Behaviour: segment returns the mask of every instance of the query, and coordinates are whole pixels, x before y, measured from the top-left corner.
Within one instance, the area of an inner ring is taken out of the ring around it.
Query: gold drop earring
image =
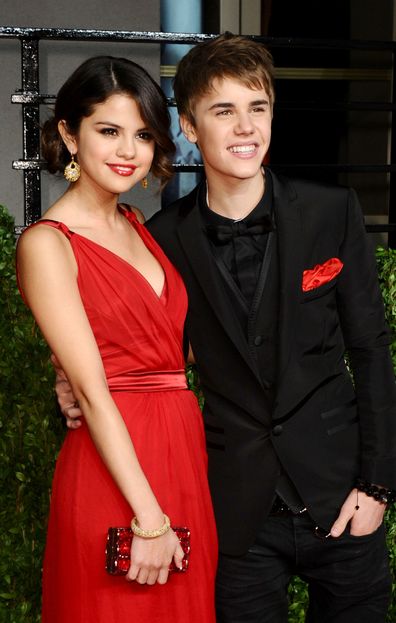
[[[147,189],[148,187],[148,181],[147,177],[144,177],[141,181],[141,185],[143,189]]]
[[[72,183],[76,182],[79,178],[81,173],[81,170],[79,164],[74,160],[74,156],[72,153],[71,157],[71,161],[66,166],[64,170],[64,176],[67,181]]]

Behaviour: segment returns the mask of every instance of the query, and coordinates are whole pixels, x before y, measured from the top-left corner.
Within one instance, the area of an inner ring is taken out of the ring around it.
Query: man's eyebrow
[[[213,110],[219,108],[234,108],[235,104],[231,102],[220,102],[213,104],[209,109],[209,110]],[[269,105],[269,100],[267,99],[258,99],[260,100],[256,100],[249,102],[249,106]]]
[[[231,108],[235,107],[235,105],[229,102],[225,102],[223,103],[219,102],[212,105],[209,109],[210,110],[212,110],[218,108]]]
[[[250,101],[250,106],[267,105],[269,104],[269,100],[267,99],[261,99],[259,100],[255,100],[251,102]]]

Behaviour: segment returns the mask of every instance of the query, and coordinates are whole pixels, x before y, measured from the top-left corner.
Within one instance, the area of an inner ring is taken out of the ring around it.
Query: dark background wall
[[[331,110],[332,104],[341,105],[347,102],[390,102],[392,92],[392,55],[388,52],[301,49],[291,44],[284,48],[271,47],[277,72],[276,85],[276,99],[270,160],[271,164],[281,166],[287,174],[317,179],[327,182],[351,185],[358,191],[368,223],[386,223],[388,219],[389,189],[389,175],[385,173],[340,173],[330,168],[326,170],[314,167],[296,168],[284,166],[291,163],[318,165],[382,165],[390,163],[390,134],[391,120],[389,112],[354,111]],[[255,20],[261,27],[255,32],[271,37],[347,40],[395,40],[395,0],[389,0],[287,0],[260,0],[260,14]],[[204,23],[207,32],[217,32],[222,23],[222,14],[235,0],[205,0]],[[253,4],[248,0],[240,0],[238,4],[242,12],[249,11]],[[372,236],[375,243],[386,242],[387,235]],[[313,103],[308,110],[303,110],[294,104]],[[328,104],[328,110],[320,109],[322,104]]]
[[[349,112],[312,110],[306,111],[278,111],[274,120],[274,134],[270,160],[279,163],[292,162],[371,164],[386,164],[389,158],[390,122],[389,112],[353,111]],[[296,3],[291,0],[274,0],[270,5],[267,15],[267,34],[271,36],[307,37],[320,39],[359,40],[393,40],[393,0],[383,0],[377,4],[371,0],[335,0],[318,2],[311,0]],[[333,68],[373,72],[367,80],[352,79],[292,80],[279,80],[277,86],[278,98],[284,100],[307,100],[325,102],[380,102],[391,101],[391,76],[392,58],[390,53],[359,51],[274,50],[275,66]],[[384,220],[388,197],[388,174],[369,173],[340,174],[313,170],[304,174],[331,182],[339,182],[355,186],[358,190],[364,205],[368,220]],[[384,80],[378,78],[383,69],[389,70],[388,79]]]
[[[302,170],[285,168],[288,163],[337,164],[385,164],[390,159],[390,113],[318,110],[314,102],[340,103],[350,101],[384,102],[390,100],[392,59],[389,53],[302,50],[291,47],[272,49],[278,73],[276,84],[277,95],[270,160],[272,165],[282,165],[287,173],[355,186],[359,194],[368,222],[380,223],[388,221],[389,175],[382,173],[349,174],[320,170],[313,167]],[[218,33],[231,26],[236,33],[239,26],[245,34],[262,34],[277,37],[304,37],[320,39],[358,39],[393,40],[395,30],[395,0],[301,0],[297,3],[293,0],[203,0],[203,32]],[[102,0],[70,0],[66,3],[55,0],[2,0],[0,7],[0,25],[160,31],[160,0],[115,0],[111,4]],[[0,202],[6,205],[16,217],[17,224],[23,223],[23,173],[11,169],[11,161],[22,157],[21,106],[10,103],[11,94],[21,86],[19,46],[17,41],[0,39],[0,106],[1,114],[0,135]],[[64,80],[82,60],[94,54],[105,53],[128,56],[144,65],[158,81],[160,76],[160,50],[156,44],[128,44],[57,42],[40,43],[41,73],[41,93],[55,93]],[[151,184],[149,190],[134,189],[125,199],[138,204],[148,216],[160,207],[160,199],[155,194],[156,186]],[[63,181],[55,181],[43,172],[42,177],[42,208],[50,204],[65,188]],[[370,79],[347,79],[341,72],[355,70],[372,73]],[[287,102],[313,101],[310,111],[287,108]],[[310,79],[308,73],[313,70],[324,71],[321,79]],[[330,80],[325,72],[331,69],[339,70],[339,78]],[[255,33],[243,30],[245,24],[256,25]],[[289,77],[294,71],[299,79]]]
[[[160,30],[160,0],[114,0],[110,2],[102,0],[69,0],[65,2],[58,0],[0,0],[0,26],[51,27],[128,30]],[[23,173],[11,169],[12,160],[22,159],[22,135],[21,106],[10,102],[11,95],[21,87],[20,46],[18,40],[0,39],[0,109],[1,113],[0,134],[0,203],[6,206],[16,218],[16,224],[23,224]],[[40,46],[40,89],[42,93],[55,94],[68,75],[85,59],[96,54],[108,54],[128,57],[141,64],[159,81],[160,65],[159,45],[154,44],[62,42],[41,41]],[[151,184],[146,192],[139,187],[127,195],[126,200],[138,204],[146,213],[152,213],[160,207],[160,197],[155,195],[156,185]],[[65,189],[65,183],[42,172],[42,205],[44,211]],[[42,116],[48,114],[46,107],[42,106]]]

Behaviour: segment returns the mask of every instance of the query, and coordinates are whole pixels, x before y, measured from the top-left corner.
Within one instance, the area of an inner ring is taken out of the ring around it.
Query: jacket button
[[[283,426],[279,424],[273,427],[272,432],[274,436],[280,436],[283,431]]]
[[[256,346],[260,346],[262,344],[263,340],[262,336],[261,335],[257,335],[254,339],[254,345]]]

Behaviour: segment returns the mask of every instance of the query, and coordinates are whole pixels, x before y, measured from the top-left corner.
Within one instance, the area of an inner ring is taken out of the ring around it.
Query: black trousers
[[[315,532],[315,526],[309,516],[305,513],[298,516],[267,517],[254,544],[243,557],[234,557],[220,554],[216,588],[217,623],[288,623],[288,604],[287,589],[292,575],[298,575],[308,583],[310,601],[305,623],[384,623],[390,600],[391,580],[383,525],[372,534],[360,537],[351,536],[348,531],[338,538],[320,538]]]

